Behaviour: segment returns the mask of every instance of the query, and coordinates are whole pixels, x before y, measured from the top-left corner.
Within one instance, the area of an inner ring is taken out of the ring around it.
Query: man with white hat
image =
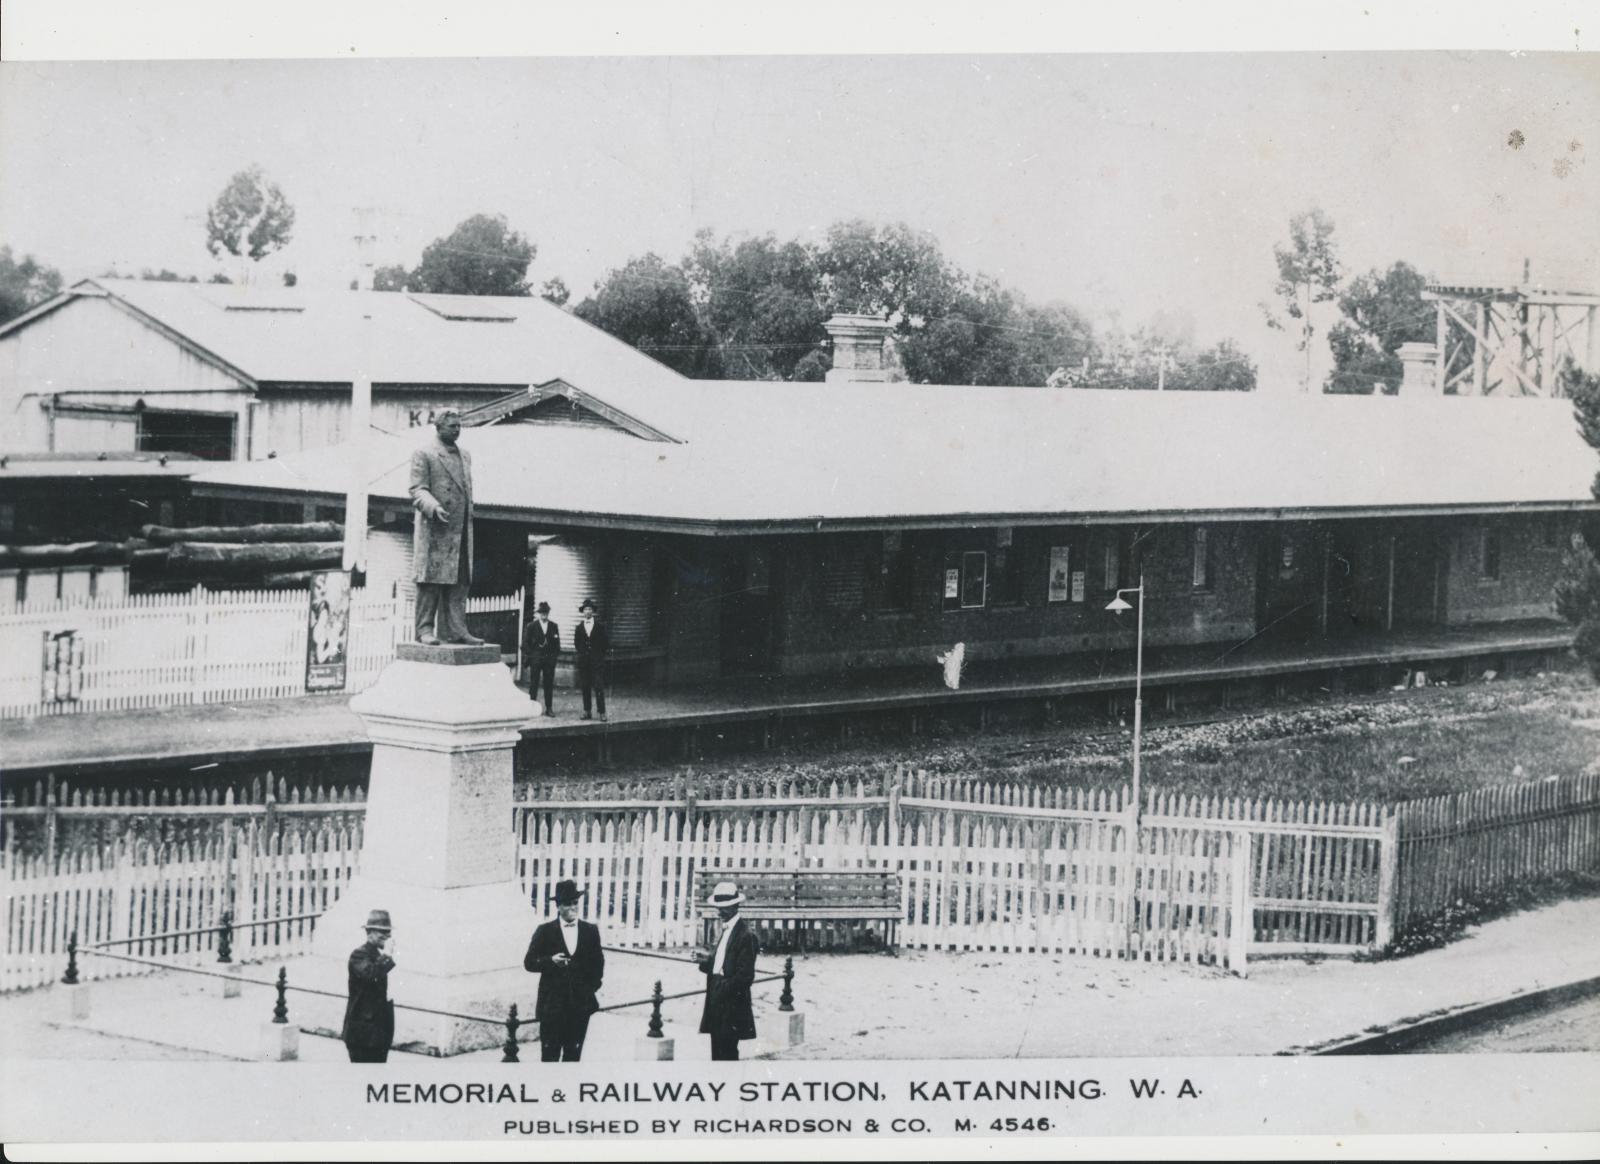
[[[383,952],[383,946],[391,941],[392,929],[388,910],[374,909],[369,912],[365,928],[366,942],[351,953],[348,963],[348,986],[347,1005],[340,1037],[345,1042],[350,1062],[386,1062],[393,1038],[394,1012],[387,995],[388,974],[396,966],[393,957]]]
[[[756,1037],[751,998],[759,945],[754,931],[737,915],[745,898],[733,881],[717,883],[707,902],[718,911],[720,934],[714,951],[697,957],[700,968],[708,977],[700,1032],[710,1036],[712,1060],[739,1060],[738,1042]]]

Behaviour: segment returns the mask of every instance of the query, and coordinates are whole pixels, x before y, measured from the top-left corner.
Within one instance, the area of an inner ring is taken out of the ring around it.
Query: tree
[[[435,240],[424,249],[419,265],[409,275],[408,290],[446,294],[520,296],[528,295],[527,270],[537,252],[537,246],[521,234],[511,229],[504,215],[476,214],[464,220],[448,235]]]
[[[1329,302],[1336,297],[1341,276],[1340,266],[1333,238],[1334,223],[1320,208],[1313,208],[1290,218],[1290,245],[1276,244],[1273,249],[1279,277],[1273,290],[1287,319],[1297,321],[1298,340],[1296,346],[1307,357],[1301,390],[1310,392],[1311,343],[1315,330],[1314,316],[1317,305]],[[1290,330],[1290,326],[1269,306],[1263,303],[1268,325],[1279,330]]]
[[[400,264],[375,267],[373,278],[373,290],[387,292],[408,290],[410,275],[406,268]]]
[[[235,174],[208,209],[206,219],[207,247],[210,254],[219,259],[223,253],[257,262],[291,242],[295,213],[280,188],[265,176],[260,166],[253,165]]]
[[[1600,518],[1589,513],[1581,525],[1581,538],[1575,539],[1563,556],[1563,570],[1555,595],[1557,612],[1576,628],[1573,650],[1596,678],[1600,680]],[[1566,395],[1572,400],[1579,429],[1588,444],[1600,452],[1600,374],[1582,372],[1569,358],[1562,367],[1560,378]],[[1596,498],[1600,498],[1600,473],[1590,489]]]
[[[31,254],[18,261],[9,246],[0,246],[0,325],[17,317],[58,293],[62,287],[60,272],[37,262]]]
[[[1068,386],[1177,391],[1252,391],[1256,386],[1256,370],[1253,362],[1229,338],[1200,351],[1193,340],[1193,324],[1185,318],[1170,317],[1157,313],[1150,323],[1127,334],[1116,328],[1106,337],[1100,357],[1086,368],[1066,366],[1059,381]]]
[[[1435,312],[1421,297],[1427,279],[1407,262],[1397,261],[1386,272],[1375,269],[1353,279],[1338,299],[1342,319],[1330,329],[1328,339],[1335,363],[1324,390],[1336,394],[1372,394],[1381,383],[1390,395],[1396,393],[1404,370],[1396,351],[1405,342],[1431,342],[1434,338]]]
[[[692,298],[690,281],[682,269],[651,252],[609,272],[596,286],[594,293],[576,306],[573,313],[685,375],[702,378],[720,378],[715,345],[702,328]]]
[[[718,243],[710,230],[700,230],[683,265],[704,330],[717,346],[717,363],[726,376],[747,379],[793,379],[799,362],[823,349],[827,336],[822,326],[828,315],[820,300],[816,249],[797,242],[780,243],[770,234],[733,243],[730,239]]]
[[[569,301],[571,293],[564,280],[557,276],[553,276],[542,284],[540,291],[540,297],[560,307],[564,307]]]

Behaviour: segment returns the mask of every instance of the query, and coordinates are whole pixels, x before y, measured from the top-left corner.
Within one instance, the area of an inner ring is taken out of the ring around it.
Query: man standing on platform
[[[529,693],[530,699],[538,699],[542,684],[544,715],[553,716],[553,688],[556,665],[561,649],[559,626],[549,619],[550,605],[542,600],[536,607],[537,618],[525,630],[524,656],[530,666]]]
[[[751,991],[755,976],[758,942],[754,933],[738,915],[739,907],[745,899],[733,881],[719,882],[707,901],[718,910],[720,935],[714,951],[696,957],[701,970],[708,978],[700,1032],[710,1035],[712,1060],[739,1060],[738,1042],[756,1037],[751,997]]]
[[[583,719],[591,719],[591,695],[601,721],[607,720],[605,692],[609,643],[607,631],[596,622],[596,602],[590,597],[581,604],[580,609],[583,618],[574,632],[573,641],[576,672],[582,696]]]
[[[377,909],[370,911],[365,928],[367,941],[351,953],[348,963],[347,1005],[340,1037],[345,1043],[350,1062],[386,1063],[392,1041],[394,1028],[394,1011],[387,995],[388,974],[394,967],[392,933],[389,912]],[[384,954],[383,946],[390,943],[392,953]]]
[[[417,512],[414,523],[413,576],[416,583],[415,618],[416,641],[426,645],[445,643],[479,644],[484,641],[469,634],[465,619],[465,604],[469,587],[473,552],[471,458],[457,444],[461,429],[458,413],[446,410],[435,418],[435,440],[411,453],[409,492]]]
[[[535,1013],[540,1028],[541,1056],[543,1062],[579,1062],[591,1015],[598,1010],[597,993],[603,982],[604,958],[599,932],[596,925],[578,919],[579,901],[585,895],[573,880],[560,880],[554,894],[558,918],[540,925],[534,932],[524,962],[526,970],[540,974]]]

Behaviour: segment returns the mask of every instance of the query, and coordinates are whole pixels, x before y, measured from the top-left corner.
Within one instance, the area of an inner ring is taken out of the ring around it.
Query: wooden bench
[[[746,897],[739,914],[757,930],[764,951],[781,950],[879,948],[895,954],[898,926],[903,917],[902,891],[899,873],[882,869],[729,869],[703,868],[696,872],[695,899],[699,906],[701,944],[709,949],[715,946],[717,910],[705,901],[719,881],[732,880]]]

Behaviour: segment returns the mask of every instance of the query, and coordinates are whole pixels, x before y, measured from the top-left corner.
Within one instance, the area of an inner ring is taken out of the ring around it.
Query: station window
[[[995,605],[1021,605],[1024,601],[1022,578],[1024,564],[1023,549],[1010,528],[1004,528],[999,531],[996,548],[989,566],[988,592],[991,603]]]
[[[1192,568],[1191,585],[1194,590],[1207,590],[1213,586],[1213,567],[1209,526],[1196,526],[1192,531],[1191,539],[1192,551]]]
[[[915,554],[907,536],[901,531],[890,531],[883,534],[880,563],[879,609],[892,612],[910,611],[914,606]]]
[[[1103,541],[1099,558],[1101,588],[1108,592],[1131,586],[1137,573],[1135,562],[1135,539],[1133,530],[1105,529],[1101,534]]]
[[[1499,581],[1501,574],[1501,540],[1500,531],[1492,527],[1483,527],[1478,532],[1478,570],[1480,581]]]

